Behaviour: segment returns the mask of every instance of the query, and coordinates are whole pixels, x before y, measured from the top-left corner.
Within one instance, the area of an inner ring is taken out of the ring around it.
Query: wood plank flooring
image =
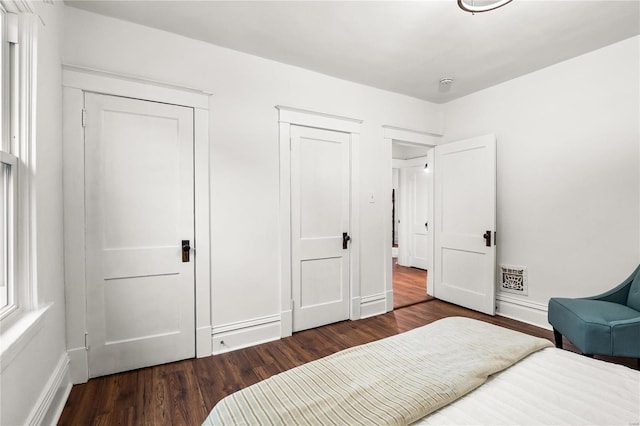
[[[198,359],[193,359],[92,379],[87,383],[74,386],[59,421],[61,425],[200,425],[214,405],[227,395],[280,372],[350,347],[366,343],[403,332],[448,316],[464,316],[478,319],[537,336],[553,340],[553,332],[503,317],[492,317],[438,300],[416,304],[382,315],[357,321],[346,321],[297,333],[287,338],[224,354]],[[621,363],[637,369],[636,359],[614,358],[614,362]],[[566,340],[565,348],[576,351]]]
[[[393,258],[393,288],[394,300],[393,298],[394,309],[396,309],[432,299],[432,297],[426,294],[426,289],[427,271],[420,269],[397,265],[397,258]]]

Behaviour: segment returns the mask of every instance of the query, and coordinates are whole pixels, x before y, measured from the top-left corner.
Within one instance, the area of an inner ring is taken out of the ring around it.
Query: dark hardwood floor
[[[425,270],[409,267],[401,266],[397,264],[397,258],[393,258],[393,279],[394,309],[396,309],[418,303],[434,299],[426,294],[426,289],[427,271]]]
[[[224,354],[198,359],[193,359],[92,379],[88,383],[74,386],[59,421],[59,425],[200,425],[214,405],[227,395],[280,372],[353,346],[366,343],[403,332],[449,316],[466,316],[552,340],[553,332],[500,316],[492,317],[437,300],[426,303],[419,303],[381,315],[357,321],[346,321],[297,333],[287,338]],[[637,369],[636,359],[616,358],[611,360]],[[576,351],[575,347],[565,340],[565,349]]]

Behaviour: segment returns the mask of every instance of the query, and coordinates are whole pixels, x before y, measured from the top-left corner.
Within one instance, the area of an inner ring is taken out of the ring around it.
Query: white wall
[[[640,66],[640,37],[635,37],[445,104],[445,137],[449,141],[490,133],[496,133],[498,144],[498,262],[529,267],[529,294],[526,300],[545,307],[550,296],[591,296],[610,288],[628,276],[640,261],[640,151]],[[527,312],[513,313],[526,318]]]
[[[210,138],[212,150],[211,192],[212,198],[212,313],[214,326],[227,325],[280,313],[280,298],[278,249],[278,196],[279,192],[278,117],[276,104],[362,119],[360,178],[361,244],[361,296],[384,293],[384,216],[388,197],[381,192],[388,184],[389,175],[378,173],[390,161],[390,148],[385,145],[381,125],[392,125],[437,133],[441,131],[440,106],[341,80],[157,30],[67,7],[64,40],[63,62],[207,90],[212,93]],[[378,202],[370,204],[365,197],[373,191]]]
[[[0,399],[0,425],[20,425],[35,418],[51,421],[60,404],[64,402],[70,383],[67,377],[56,381],[54,377],[66,364],[64,288],[63,277],[62,200],[62,181],[61,90],[60,54],[63,7],[59,4],[53,5],[33,2],[32,6],[47,25],[38,24],[36,147],[35,199],[37,208],[37,281],[38,301],[40,305],[53,304],[45,314],[41,328],[12,360],[9,364],[2,365]]]

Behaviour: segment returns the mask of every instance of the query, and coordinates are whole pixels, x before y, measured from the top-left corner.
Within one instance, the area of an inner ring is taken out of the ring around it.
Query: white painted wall
[[[445,134],[447,142],[495,132],[498,142],[498,263],[529,266],[529,296],[523,299],[545,307],[550,296],[591,296],[612,287],[628,276],[640,261],[640,155],[640,37],[635,37],[448,103],[445,107]]]
[[[211,103],[212,211],[212,314],[214,327],[272,316],[280,312],[278,269],[278,116],[275,104],[362,119],[360,178],[361,244],[361,296],[384,293],[384,220],[389,198],[383,191],[388,185],[388,175],[379,172],[390,159],[390,148],[385,145],[381,125],[388,124],[438,133],[441,129],[441,106],[345,81],[153,29],[67,7],[65,11],[65,25],[63,62],[207,90],[213,93]],[[373,191],[377,201],[369,204],[365,197]]]
[[[63,267],[62,206],[62,182],[61,89],[60,55],[63,8],[60,3],[52,5],[34,1],[31,5],[42,18],[46,25],[38,24],[36,151],[35,199],[37,208],[37,288],[39,305],[54,303],[45,314],[41,328],[8,365],[3,363],[0,384],[0,425],[24,425],[32,414],[42,407],[42,402],[46,400],[53,404],[52,412],[43,414],[38,418],[50,421],[58,408],[55,404],[64,403],[69,384],[68,378],[62,380],[60,389],[49,389],[49,383],[66,354]]]

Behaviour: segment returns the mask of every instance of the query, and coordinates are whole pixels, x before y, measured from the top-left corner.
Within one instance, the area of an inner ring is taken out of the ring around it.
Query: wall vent
[[[500,281],[501,285],[500,290],[506,292],[524,295],[528,295],[527,267],[508,265],[500,265],[501,273]]]

